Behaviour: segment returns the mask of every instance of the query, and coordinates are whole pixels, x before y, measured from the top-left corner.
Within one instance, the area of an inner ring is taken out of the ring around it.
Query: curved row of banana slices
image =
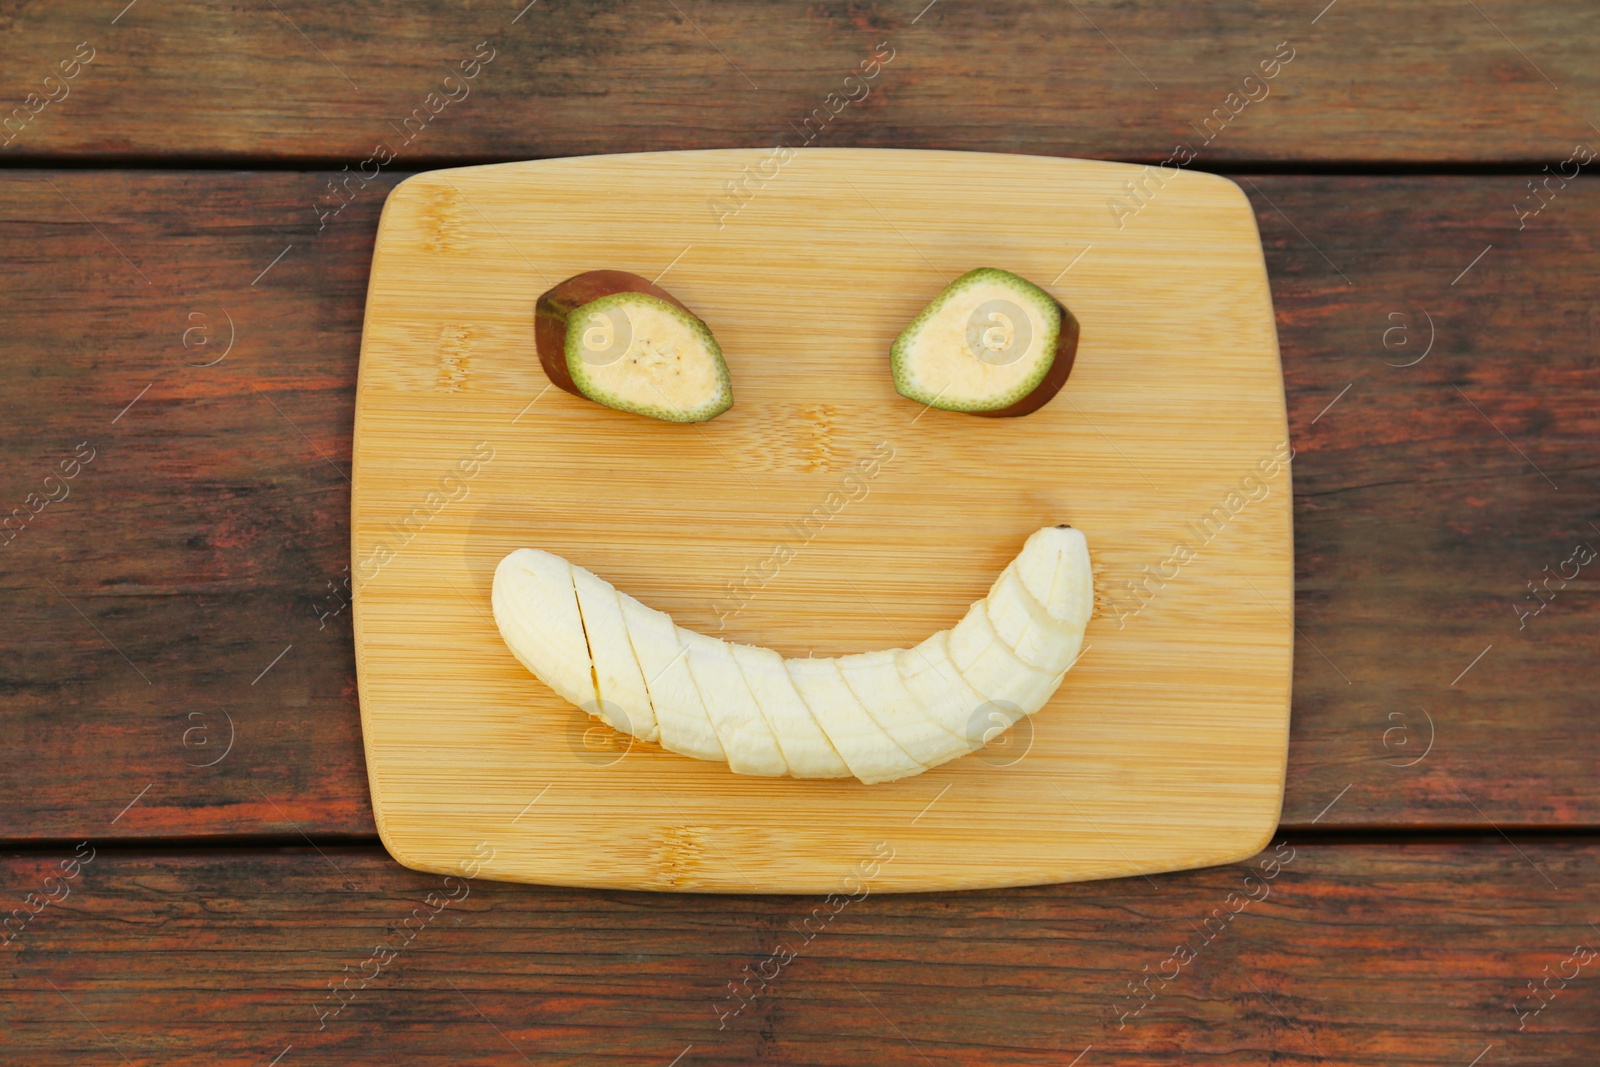
[[[1060,525],[1039,530],[954,628],[938,632],[917,646],[830,658],[785,659],[768,648],[731,643],[688,630],[560,556],[527,548],[511,553],[497,566],[492,594],[494,616],[505,641],[518,660],[565,699],[617,729],[686,756],[727,762],[736,774],[809,778],[855,777],[869,784],[903,778],[976,750],[1023,715],[1035,712],[1048,701],[1077,657],[1092,606],[1092,580],[1086,542],[1079,531]]]

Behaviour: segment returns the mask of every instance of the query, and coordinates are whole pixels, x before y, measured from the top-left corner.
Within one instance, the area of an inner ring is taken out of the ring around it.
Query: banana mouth
[[[867,785],[905,778],[981,749],[1014,723],[1046,706],[1078,656],[1094,599],[1086,538],[1067,524],[1038,530],[959,622],[914,646],[826,658],[784,658],[769,648],[729,642],[682,627],[580,566],[548,552],[524,548],[508,554],[496,568],[492,597],[495,620],[512,655],[561,697],[619,731],[687,757],[727,763],[733,773],[767,777],[856,778]]]

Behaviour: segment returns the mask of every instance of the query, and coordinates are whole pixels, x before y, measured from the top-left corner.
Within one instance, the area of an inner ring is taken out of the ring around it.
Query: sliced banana
[[[845,681],[836,660],[825,658],[797,658],[786,661],[786,668],[814,717],[855,776],[868,784],[919,774],[927,766],[905,752],[865,709]]]
[[[964,743],[966,752],[983,747],[989,728],[998,725],[1002,730],[1012,724],[1021,714],[1007,716],[1002,723],[996,723],[990,700],[972,688],[949,659],[948,648],[949,630],[941,630],[911,649],[896,650],[896,664],[908,691],[922,706],[931,719]]]
[[[497,567],[492,592],[492,610],[503,637],[515,657],[566,701],[579,706],[593,705],[597,696],[593,668],[574,589],[573,569],[564,558],[534,549],[521,549],[505,557]]]
[[[1068,527],[1050,527],[1038,531],[1029,537],[1022,550],[1013,562],[1025,586],[1052,619],[1072,624],[1081,629],[1087,624],[1093,607],[1091,566],[1085,537]]]
[[[618,591],[608,582],[581,568],[571,568],[586,639],[594,669],[596,693],[594,706],[584,708],[599,717],[613,728],[648,741],[659,740],[659,730],[638,661],[624,621]]]
[[[730,767],[736,773],[769,777],[786,776],[791,772],[757,702],[733,657],[732,648],[727,642],[679,627],[679,639],[688,649],[687,660],[707,713],[720,741]]]
[[[664,748],[693,758],[726,762],[727,757],[710,720],[687,662],[688,649],[679,641],[679,629],[668,614],[651,608],[618,591],[633,651],[637,657],[658,724],[660,742]],[[502,635],[506,633],[506,622],[501,622]],[[503,617],[496,609],[497,622]]]
[[[902,650],[883,650],[840,657],[836,662],[845,681],[865,710],[898,747],[924,765],[933,766],[965,754],[971,749],[964,738],[942,726],[907,688],[897,666],[897,657]]]
[[[849,777],[852,773],[812,715],[807,704],[796,689],[782,657],[770,648],[731,643],[734,658],[759,706],[793,776],[811,778],[832,778]]]
[[[1016,706],[1019,714],[1030,714],[1042,706],[1059,685],[1062,676],[1028,666],[999,636],[989,619],[986,602],[980,600],[972,605],[967,614],[949,633],[949,657],[964,679],[979,693],[996,704]]]
[[[690,631],[595,576],[549,553],[524,548],[505,557],[496,571],[492,601],[499,631],[518,660],[564,698],[624,731],[683,755],[727,763],[736,774],[812,778],[855,777],[868,784],[908,777],[981,747],[1017,719],[1045,706],[1076,659],[1092,609],[1092,572],[1083,534],[1068,527],[1049,527],[1032,534],[1019,554],[953,628],[938,632],[915,647],[828,658],[783,659],[770,649],[733,644]]]
[[[1025,587],[1014,564],[1009,565],[992,587],[984,602],[989,620],[1000,639],[1028,665],[1051,674],[1066,670],[1077,656],[1081,642],[1082,628],[1071,623],[1055,620]]]

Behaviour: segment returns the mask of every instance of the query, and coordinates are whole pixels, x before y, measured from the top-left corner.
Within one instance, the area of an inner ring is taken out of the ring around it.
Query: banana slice
[[[1025,586],[1052,619],[1083,629],[1092,613],[1092,574],[1086,541],[1082,534],[1069,527],[1044,528],[1030,537],[1013,563]]]
[[[505,557],[497,567],[492,592],[492,611],[507,645],[519,661],[566,701],[579,706],[595,706],[598,695],[588,646],[574,589],[573,568],[561,557],[535,549],[520,549]]]
[[[946,731],[964,742],[963,754],[984,746],[987,732],[993,727],[1008,728],[1021,714],[1020,709],[1000,722],[995,720],[993,702],[972,688],[949,659],[948,642],[950,631],[944,630],[936,633],[914,648],[896,651],[896,664],[908,691],[921,705],[929,716]]]
[[[927,769],[927,765],[909,755],[883,730],[861,704],[847,684],[835,660],[825,657],[786,660],[786,668],[809,709],[853,774],[861,781],[870,784],[913,775]]]
[[[667,614],[651,608],[618,591],[633,653],[639,665],[658,724],[660,742],[664,748],[693,758],[726,762],[727,757],[709,718],[697,686],[686,662],[688,649],[679,642],[679,629]],[[506,635],[506,626],[501,623],[502,634]]]
[[[1013,564],[1006,568],[984,599],[989,620],[1000,639],[1028,665],[1051,674],[1066,670],[1075,659],[1081,646],[1082,628],[1051,618],[1045,609],[1027,590]]]
[[[908,690],[897,666],[897,658],[901,650],[882,650],[842,657],[836,660],[845,681],[866,711],[899,748],[927,766],[939,764],[971,751],[965,739],[943,727]]]
[[[816,721],[794,685],[781,656],[771,649],[740,644],[731,644],[733,655],[779,746],[793,776],[811,778],[832,778],[849,777],[852,773]]]
[[[1092,608],[1092,574],[1084,535],[1068,527],[1049,527],[1031,535],[1020,553],[954,627],[937,633],[912,649],[895,649],[840,657],[784,660],[769,649],[731,644],[675,626],[669,615],[647,607],[589,572],[548,553],[525,549],[509,554],[496,569],[492,602],[497,625],[514,656],[559,695],[620,729],[684,755],[727,763],[736,774],[814,778],[855,777],[870,784],[914,775],[978,748],[1020,717],[1045,706],[1078,656]]]
[[[771,777],[789,775],[789,768],[757,702],[734,659],[730,643],[678,627],[679,639],[688,650],[687,660],[707,713],[721,743],[730,767],[735,773]]]
[[[1028,665],[1000,639],[988,617],[986,605],[980,600],[949,634],[950,660],[973,688],[1003,710],[1016,709],[1019,714],[1032,714],[1044,706],[1061,682],[1062,674],[1053,675]]]
[[[617,590],[608,582],[581,568],[573,568],[572,573],[580,614],[594,669],[597,694],[595,707],[585,709],[596,715],[613,728],[648,741],[658,741],[659,731],[640,667],[627,631]]]

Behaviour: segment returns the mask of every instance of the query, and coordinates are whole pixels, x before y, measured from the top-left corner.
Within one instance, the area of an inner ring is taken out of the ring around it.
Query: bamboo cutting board
[[[1258,852],[1277,825],[1285,767],[1292,651],[1292,537],[1284,396],[1269,288],[1253,214],[1238,186],[1215,176],[1064,159],[941,152],[813,149],[788,158],[760,149],[564,159],[430,172],[397,186],[384,209],[372,266],[357,397],[352,524],[356,651],[365,746],[377,826],[392,856],[416,870],[565,885],[729,892],[860,892],[991,887],[1151,873],[1232,861]],[[496,562],[524,545],[562,554],[693,629],[796,656],[906,646],[954,623],[1038,527],[1067,522],[1088,536],[1098,596],[1083,655],[1049,705],[979,753],[891,784],[749,778],[615,734],[563,702],[513,660],[492,622],[489,589]],[[534,300],[566,276],[599,267],[657,277],[715,330],[734,379],[735,407],[707,425],[670,425],[605,409],[550,387],[534,353]],[[1029,417],[991,420],[921,408],[894,393],[886,355],[896,334],[954,276],[979,265],[1006,268],[1045,286],[1077,315],[1082,331],[1076,366],[1060,395]]]

